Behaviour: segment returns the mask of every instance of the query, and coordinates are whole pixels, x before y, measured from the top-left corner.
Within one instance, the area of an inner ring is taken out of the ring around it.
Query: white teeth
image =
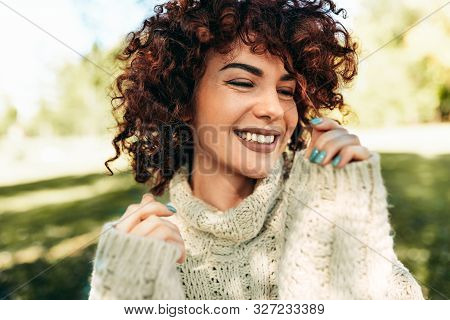
[[[267,142],[265,140],[265,136],[261,135],[257,135],[257,140],[259,143],[263,143]]]
[[[238,131],[238,133],[237,133],[241,138],[246,140],[248,141],[252,141],[264,144],[268,144],[272,143],[275,139],[275,136],[273,135],[266,136],[264,135],[247,132],[244,132]]]

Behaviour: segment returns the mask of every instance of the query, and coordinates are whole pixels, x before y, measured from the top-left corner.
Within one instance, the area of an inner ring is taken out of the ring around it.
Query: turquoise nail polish
[[[312,163],[315,157],[316,157],[319,152],[317,148],[313,148],[313,149],[309,158],[309,159]]]
[[[338,165],[341,159],[340,155],[337,155],[332,161],[332,165],[335,167]]]
[[[316,125],[321,123],[322,122],[322,118],[314,117],[316,118],[311,119],[310,122],[311,124]]]
[[[323,161],[326,156],[326,151],[322,151],[314,158],[313,162],[319,164]]]
[[[171,212],[176,213],[177,211],[175,207],[174,207],[169,203],[167,203],[166,206]]]

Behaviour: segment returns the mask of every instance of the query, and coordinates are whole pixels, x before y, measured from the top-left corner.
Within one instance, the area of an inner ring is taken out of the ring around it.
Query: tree
[[[115,67],[114,56],[118,49],[103,50],[95,43],[90,52],[82,59],[76,63],[67,63],[57,73],[58,85],[58,98],[56,103],[52,103],[42,98],[41,107],[28,131],[31,135],[50,131],[57,135],[94,135],[107,133],[109,127],[113,127],[114,123],[111,113],[110,94],[110,89],[113,79]]]
[[[366,126],[392,125],[436,121],[440,120],[441,111],[446,95],[440,93],[449,90],[450,77],[450,18],[448,10],[441,10],[419,23],[417,22],[442,4],[438,1],[431,1],[427,2],[403,0],[394,2],[385,0],[375,1],[363,0],[361,14],[356,17],[352,33],[358,38],[361,47],[359,73],[352,88],[344,93],[347,101],[359,115],[360,123]]]

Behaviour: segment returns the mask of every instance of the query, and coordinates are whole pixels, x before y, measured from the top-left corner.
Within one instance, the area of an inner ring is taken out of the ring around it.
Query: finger
[[[144,193],[142,197],[141,204],[148,203],[148,202],[155,201],[155,200],[154,196],[150,193]]]
[[[315,130],[314,130],[313,135],[312,133],[311,137],[308,142],[305,154],[305,159],[309,159],[310,156],[316,144],[316,142],[320,137],[322,135],[327,132],[323,131],[323,132]]]
[[[179,247],[181,253],[179,259],[176,261],[180,263],[185,259],[186,254],[185,253],[185,246],[184,241],[179,234],[172,232],[168,232],[162,227],[156,229],[149,235],[151,236],[158,239],[168,242],[172,242],[173,243]]]
[[[309,160],[311,154],[314,148],[315,148],[320,151],[323,150],[325,144],[332,139],[345,134],[348,132],[345,128],[337,128],[339,129],[335,129],[328,131],[324,131],[322,132],[316,131],[315,139],[313,139],[307,149],[305,156],[305,158]]]
[[[177,246],[180,250],[181,253],[180,256],[176,262],[179,263],[183,263],[185,261],[186,257],[186,251],[184,243],[185,242],[181,243],[177,241],[174,241],[170,239],[168,239],[167,242],[172,243]]]
[[[333,130],[347,130],[337,122],[337,121],[327,117],[322,117],[322,122],[319,124],[311,124],[305,128],[310,132],[310,140],[305,153],[305,159],[309,159],[309,158],[316,143],[322,135],[328,131]]]
[[[166,226],[173,230],[175,232],[179,232],[178,228],[173,224],[157,216],[151,215],[153,216],[150,216],[146,219],[139,223],[130,230],[129,233],[131,233],[142,236],[146,236],[150,234],[152,231],[161,226]]]
[[[129,232],[134,226],[151,215],[162,216],[170,216],[174,214],[166,206],[161,203],[157,201],[153,201],[138,205],[134,204],[130,205],[123,216],[119,221],[116,227],[120,230],[125,232]]]
[[[169,210],[167,206],[167,205],[161,203],[155,200],[155,197],[150,193],[145,193],[143,196],[140,204],[141,206],[145,206],[150,203],[156,203],[162,211],[161,212],[157,212],[156,215],[161,216],[169,216],[173,214],[173,211]],[[145,215],[141,217],[141,220],[143,220],[147,217]]]
[[[326,151],[326,156],[319,165],[325,166],[338,154],[340,150],[347,146],[354,145],[360,145],[359,139],[356,135],[350,134],[345,134],[334,137],[326,142],[324,146],[319,149],[321,151]]]
[[[181,254],[178,260],[177,259],[177,263],[183,263],[186,259],[186,251],[185,247],[184,242],[181,244],[178,242],[173,241],[169,239],[168,242],[171,242],[178,246],[180,248]]]
[[[348,145],[341,149],[342,150],[338,153],[341,157],[341,159],[339,163],[336,167],[337,168],[342,168],[347,164],[353,160],[362,161],[360,160],[365,160],[371,157],[371,153],[370,152],[366,147],[358,145]]]
[[[174,232],[173,229],[164,224],[165,225],[160,225],[156,228],[151,231],[147,236],[157,238],[165,241],[169,239],[173,241],[179,241],[184,242],[181,236],[178,232]]]
[[[322,133],[318,139],[316,141],[313,147],[315,147],[319,150],[324,150],[326,145],[331,141],[338,138],[343,136],[348,135],[348,131],[344,128],[339,128],[337,129],[333,129]]]
[[[313,131],[315,130],[322,131],[326,131],[334,129],[343,128],[343,126],[341,125],[335,120],[328,117],[321,117],[322,121],[321,122],[317,124],[311,123],[311,125],[313,129]]]

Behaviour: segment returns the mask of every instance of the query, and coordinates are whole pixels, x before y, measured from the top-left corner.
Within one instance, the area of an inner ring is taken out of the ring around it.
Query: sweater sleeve
[[[369,298],[376,299],[424,299],[420,286],[407,268],[399,260],[394,250],[394,233],[391,225],[387,191],[381,171],[381,163],[379,153],[372,151],[370,158],[364,161],[350,163],[347,169],[341,172],[343,176],[337,182],[348,181],[347,190],[343,185],[338,185],[338,189],[348,193],[352,198],[342,197],[340,209],[345,204],[353,204],[352,209],[342,210],[339,222],[344,229],[358,236],[361,246],[360,253],[365,253],[369,288],[368,287]],[[365,224],[361,229],[361,222]]]
[[[104,223],[96,252],[91,279],[91,287],[88,299],[123,300],[141,300],[145,299],[162,300],[178,300],[185,299],[184,290],[182,286],[180,277],[176,268],[176,262],[181,254],[177,246],[159,239],[128,234],[118,231],[114,226],[114,222]]]
[[[310,163],[304,156],[304,151],[295,156],[292,169],[294,181],[288,190],[297,205],[291,205],[288,224],[293,231],[289,240],[294,244],[285,243],[289,246],[300,246],[297,251],[301,251],[300,260],[290,265],[310,264],[319,265],[321,269],[310,267],[302,273],[304,277],[299,283],[311,278],[318,297],[328,299],[423,299],[421,288],[409,271],[398,259],[394,251],[394,244],[388,210],[387,193],[381,173],[380,155],[372,150],[370,157],[366,160],[350,162],[342,168],[335,168],[330,165],[322,166]],[[313,299],[307,292],[302,295]],[[308,243],[308,246],[294,243]],[[294,295],[289,291],[289,297]]]
[[[392,300],[424,300],[423,294],[420,286],[413,277],[407,268],[397,259],[395,264],[393,267],[389,283],[387,299]]]

